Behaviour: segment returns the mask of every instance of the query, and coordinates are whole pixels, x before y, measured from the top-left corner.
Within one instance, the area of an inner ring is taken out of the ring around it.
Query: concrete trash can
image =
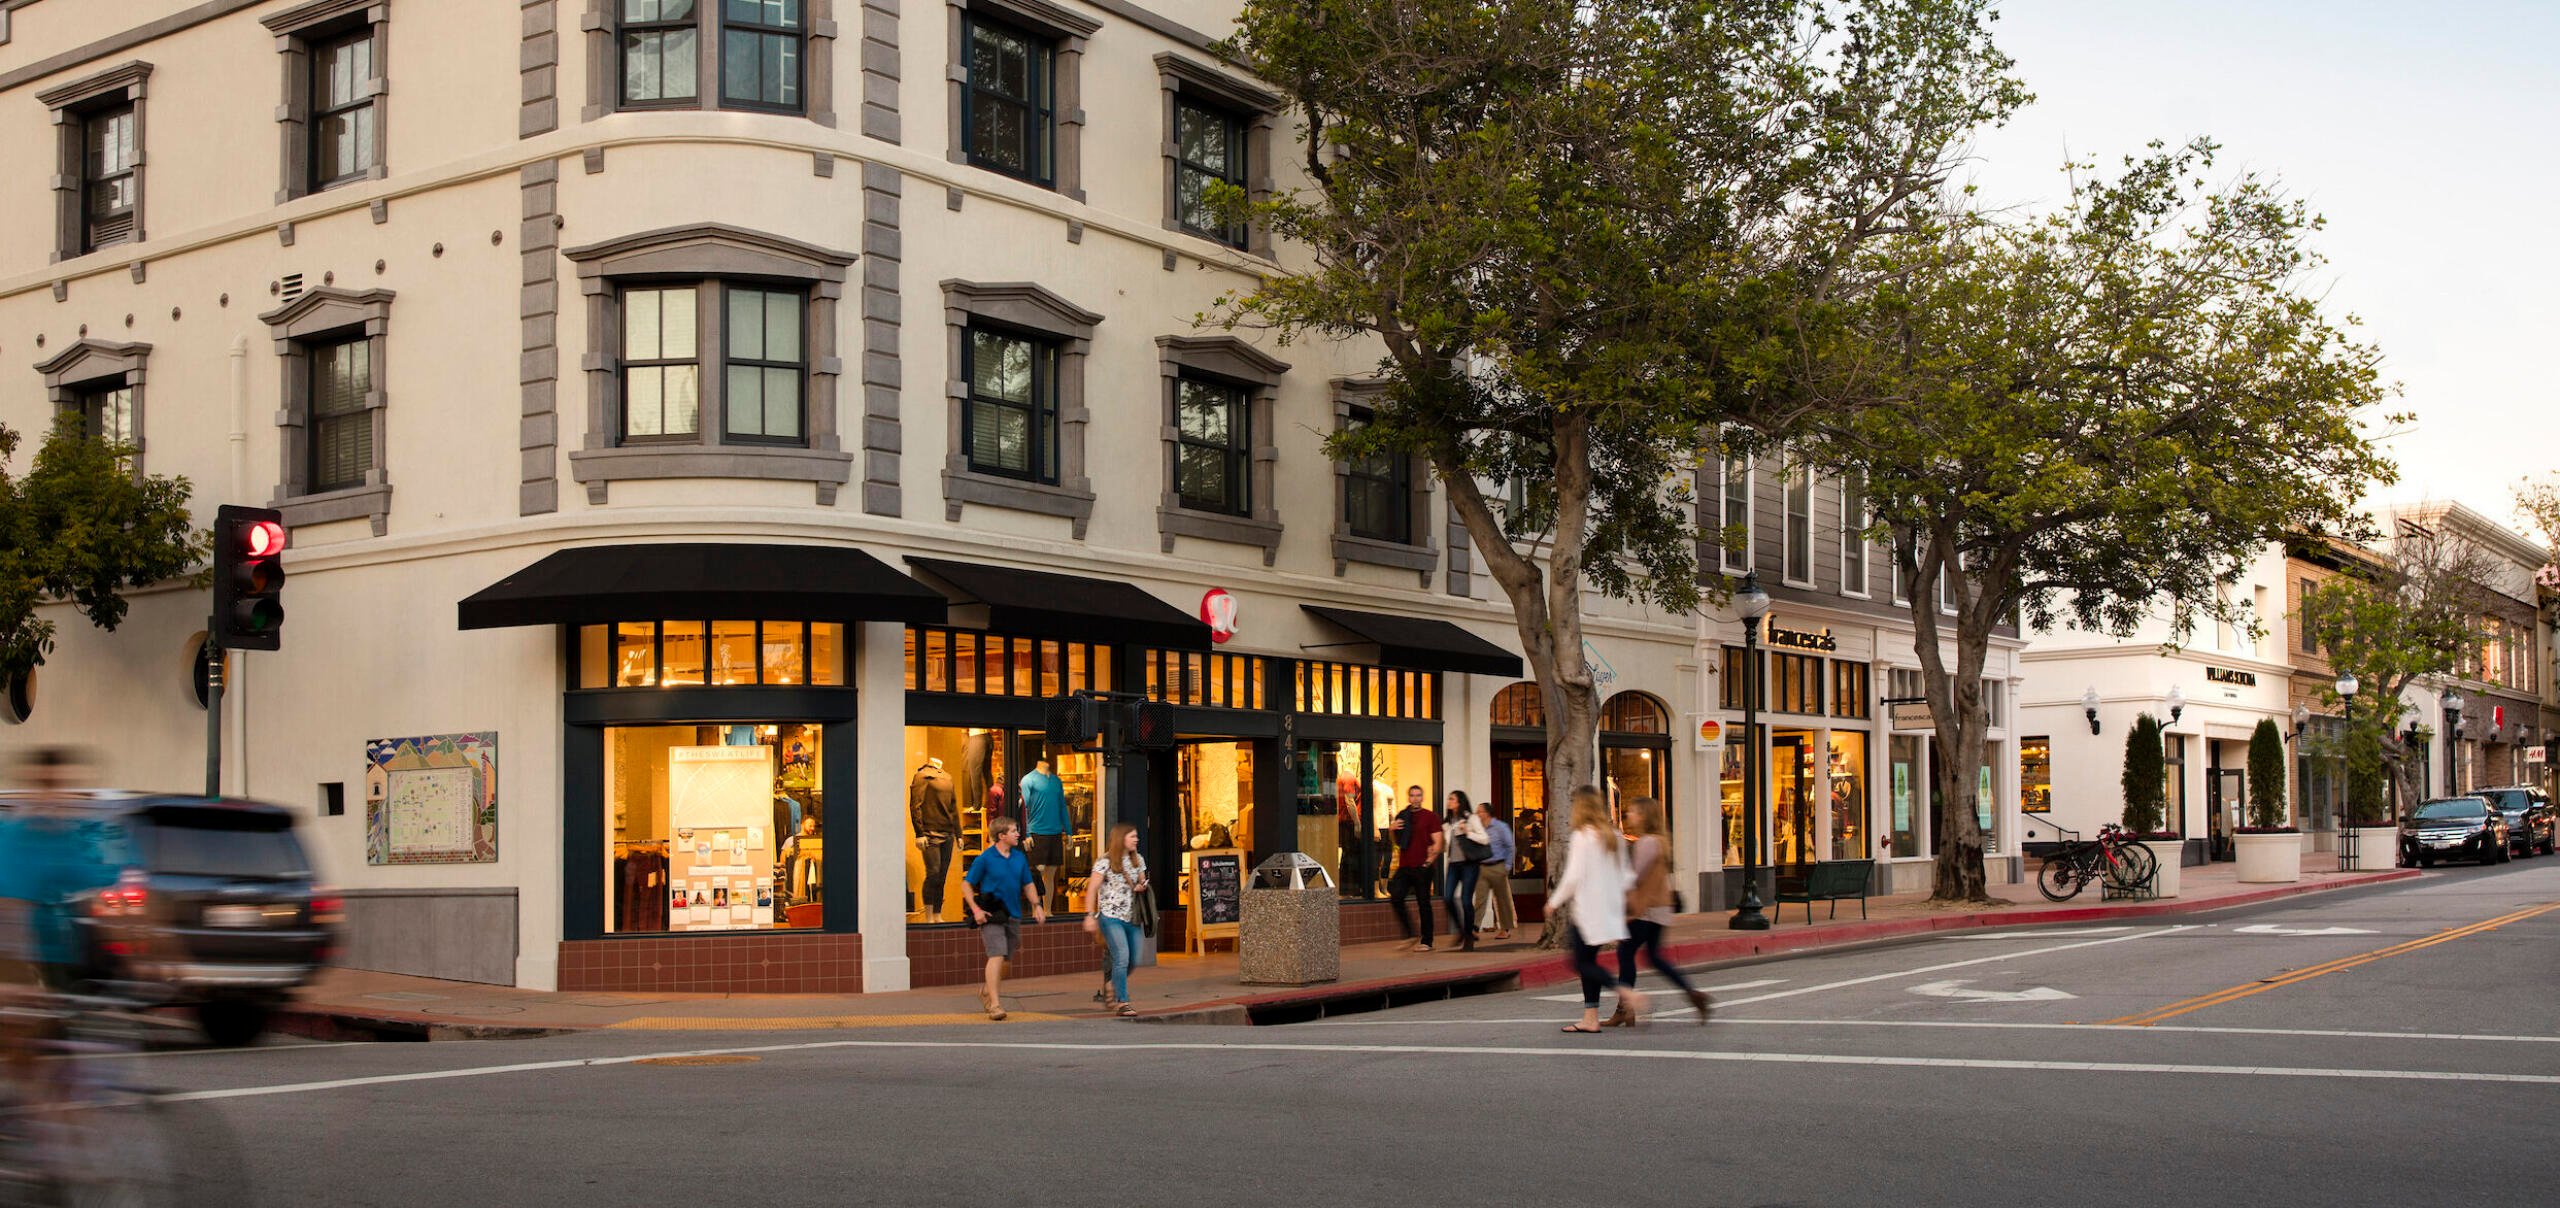
[[[1339,893],[1331,877],[1319,863],[1303,853],[1289,852],[1271,857],[1254,870],[1251,884],[1243,891],[1238,934],[1240,980],[1249,984],[1306,985],[1339,979],[1340,936]]]

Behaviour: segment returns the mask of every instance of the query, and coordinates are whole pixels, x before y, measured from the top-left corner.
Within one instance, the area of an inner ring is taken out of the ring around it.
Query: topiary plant
[[[2126,829],[2138,835],[2158,833],[2165,813],[2165,766],[2162,729],[2154,717],[2146,713],[2138,716],[2127,737],[2122,783],[2123,803],[2122,822]]]
[[[2251,737],[2247,754],[2249,824],[2252,828],[2272,830],[2286,828],[2286,764],[2283,738],[2273,719],[2261,719]]]

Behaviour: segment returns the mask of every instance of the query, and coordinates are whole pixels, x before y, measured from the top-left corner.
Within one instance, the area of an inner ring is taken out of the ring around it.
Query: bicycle
[[[2047,899],[2058,902],[2073,899],[2091,882],[2104,879],[2107,889],[2120,894],[2131,894],[2151,883],[2158,870],[2155,856],[2116,824],[2102,825],[2096,839],[2070,844],[2048,857],[2038,877],[2038,888]]]
[[[119,1073],[130,1066],[114,1059],[139,1052],[152,1025],[143,1013],[155,1005],[149,995],[126,994],[112,984],[95,993],[55,993],[19,987],[0,1006],[0,1208],[248,1204],[239,1149],[219,1118],[202,1105],[127,1084]]]

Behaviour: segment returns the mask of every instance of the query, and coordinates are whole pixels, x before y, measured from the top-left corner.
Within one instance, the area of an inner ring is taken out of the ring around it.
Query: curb
[[[273,1032],[312,1040],[354,1042],[410,1042],[468,1040],[530,1039],[590,1030],[582,1026],[493,1024],[405,1013],[363,1011],[299,1004],[279,1010],[270,1023]]]

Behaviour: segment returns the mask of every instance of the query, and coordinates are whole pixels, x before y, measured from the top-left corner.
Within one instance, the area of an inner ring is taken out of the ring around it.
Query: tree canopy
[[[38,613],[41,604],[64,600],[101,629],[114,630],[127,613],[126,591],[188,574],[205,555],[204,536],[191,526],[187,503],[191,488],[184,478],[136,475],[131,462],[136,451],[88,438],[75,412],[60,417],[22,476],[7,472],[21,441],[19,433],[0,425],[0,671],[16,672],[40,664],[53,647],[55,624]]]
[[[2348,571],[2319,584],[2304,595],[2297,615],[2334,670],[2353,674],[2359,683],[2351,725],[2321,740],[2321,748],[2371,772],[2375,786],[2390,782],[2403,802],[2416,801],[2422,772],[2401,722],[2410,711],[2403,693],[2421,678],[2453,673],[2478,641],[2478,620],[2489,599],[2483,587],[2495,573],[2494,558],[2466,537],[2447,530],[2408,527],[2397,532],[2380,558],[2350,561]],[[2344,701],[2330,684],[2321,689],[2325,709],[2345,715]]]

